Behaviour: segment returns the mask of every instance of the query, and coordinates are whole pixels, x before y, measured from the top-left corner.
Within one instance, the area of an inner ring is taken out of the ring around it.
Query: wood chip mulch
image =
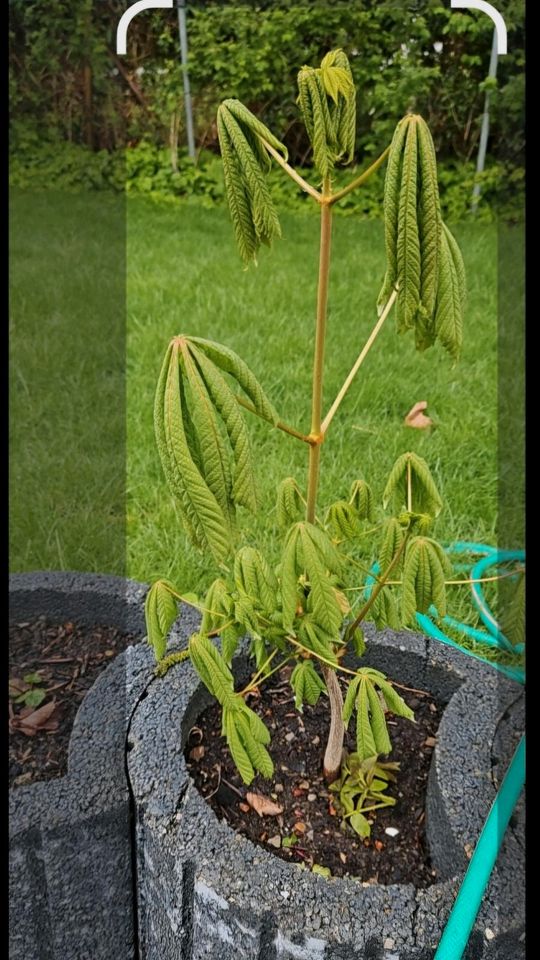
[[[76,713],[84,697],[100,673],[117,655],[137,639],[112,627],[83,627],[74,623],[50,624],[43,617],[36,620],[9,625],[9,774],[10,788],[59,777],[66,774],[69,739]]]

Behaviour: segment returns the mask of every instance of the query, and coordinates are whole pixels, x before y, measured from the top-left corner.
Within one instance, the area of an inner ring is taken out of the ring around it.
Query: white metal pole
[[[186,18],[186,0],[178,0],[178,19],[181,59],[183,78],[184,101],[188,150],[188,153],[191,158],[195,158],[195,150],[192,109],[188,68],[188,52]]]
[[[476,212],[478,205],[481,189],[480,183],[477,176],[482,173],[484,169],[489,131],[489,114],[490,92],[488,88],[485,95],[484,110],[483,114],[479,147],[476,170],[476,176],[473,191],[473,195],[471,207],[472,213]],[[498,59],[497,42],[497,30],[494,29],[488,77],[491,79],[496,77]]]

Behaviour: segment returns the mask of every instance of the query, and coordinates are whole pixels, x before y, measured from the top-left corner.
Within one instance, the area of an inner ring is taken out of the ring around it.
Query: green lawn
[[[195,554],[186,543],[156,457],[152,420],[153,395],[162,357],[171,336],[183,332],[221,341],[240,353],[255,373],[285,421],[308,433],[319,225],[315,216],[282,216],[283,238],[270,252],[264,250],[258,267],[243,272],[225,211],[194,207],[168,208],[133,199],[128,206],[128,573],[138,579],[170,576],[183,590],[203,588],[215,575],[206,558]],[[495,226],[469,225],[454,229],[463,251],[470,283],[463,356],[456,368],[439,347],[418,355],[410,337],[398,337],[390,317],[332,424],[322,454],[321,508],[345,494],[354,478],[363,476],[380,496],[388,472],[398,454],[411,448],[428,461],[447,502],[436,531],[442,541],[458,538],[495,543],[497,498],[497,242]],[[336,217],[334,229],[326,366],[325,409],[329,406],[375,322],[375,303],[385,265],[381,224]],[[273,509],[277,483],[291,473],[304,486],[307,458],[305,445],[253,419],[252,432],[263,503],[260,520],[245,516],[247,536],[274,549],[277,535]],[[426,400],[437,427],[427,432],[405,428],[403,418],[417,400]]]
[[[53,192],[35,193],[14,190],[10,198],[10,570],[60,569],[125,573],[125,204],[121,198],[91,192],[74,195]]]
[[[169,337],[184,332],[220,340],[240,353],[257,375],[284,420],[308,431],[319,226],[315,216],[282,216],[284,238],[270,251],[264,250],[258,268],[242,271],[226,211],[192,206],[162,206],[136,198],[127,202],[127,345],[124,332],[122,211],[100,194],[68,198],[13,193],[11,247],[11,570],[72,569],[125,573],[143,581],[167,575],[185,590],[202,590],[216,573],[186,542],[157,460],[152,423],[154,387]],[[442,541],[458,538],[495,543],[497,527],[497,227],[470,224],[455,230],[466,261],[469,289],[463,356],[456,368],[439,348],[417,355],[410,337],[398,338],[390,317],[332,425],[323,449],[320,508],[346,493],[355,477],[364,476],[379,497],[390,468],[398,454],[412,448],[429,462],[447,502],[435,532]],[[374,323],[376,299],[384,266],[382,227],[377,223],[336,217],[334,232],[325,392],[327,410]],[[253,418],[251,424],[262,498],[261,519],[243,515],[247,538],[275,554],[279,543],[274,514],[275,485],[291,473],[304,486],[307,461],[307,446]],[[425,432],[404,428],[403,417],[417,400],[427,400],[437,429]],[[476,623],[466,588],[453,593],[452,612]],[[127,403],[127,466],[124,440]],[[124,363],[127,348],[127,398]]]

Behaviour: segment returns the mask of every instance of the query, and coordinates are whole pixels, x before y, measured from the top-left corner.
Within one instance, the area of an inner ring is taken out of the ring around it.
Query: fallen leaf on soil
[[[432,748],[436,746],[437,740],[435,737],[427,737],[425,741],[424,742],[424,746]]]
[[[306,829],[306,824],[301,821],[297,821],[293,826],[293,828],[294,832],[298,834],[298,833],[302,834],[304,833]]]
[[[25,692],[29,690],[29,684],[23,680],[18,678],[9,678],[9,697],[14,698]]]
[[[197,746],[191,750],[189,755],[191,760],[198,761],[203,757],[205,753],[205,748],[202,746]]]
[[[420,401],[414,405],[404,419],[404,424],[410,427],[423,429],[433,425],[433,420],[422,412],[427,408],[427,401]]]
[[[240,802],[239,805],[240,810],[245,813],[249,812],[250,808],[250,806],[246,803]]]
[[[53,700],[36,710],[27,713],[28,708],[20,713],[19,715],[12,718],[11,723],[12,727],[20,730],[23,734],[31,736],[35,735],[39,731],[53,731],[57,729],[59,724],[57,719],[53,718],[58,706],[57,700]]]
[[[251,807],[257,812],[259,816],[276,816],[283,812],[283,808],[267,798],[259,794],[252,792],[248,792],[246,795],[246,800],[250,807]]]
[[[316,874],[320,875],[324,877],[331,877],[331,872],[330,868],[314,863],[312,867],[312,872]]]
[[[345,853],[341,852],[340,851],[339,855],[341,862],[345,864],[347,861],[347,857]]]

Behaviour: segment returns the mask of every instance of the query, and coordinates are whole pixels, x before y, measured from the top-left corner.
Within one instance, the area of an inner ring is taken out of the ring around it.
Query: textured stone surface
[[[112,960],[133,960],[135,943],[131,849],[131,801],[125,771],[125,737],[131,714],[152,674],[152,655],[146,645],[126,650],[99,677],[79,708],[70,740],[67,775],[61,779],[20,787],[10,792],[10,957],[14,960]],[[13,620],[45,615],[54,622],[70,619],[89,624],[112,625],[142,638],[144,634],[143,608],[144,584],[129,583],[121,578],[48,573],[16,575],[10,578],[10,615]]]
[[[368,627],[368,663],[408,686],[427,689],[447,704],[434,751],[428,797],[427,826],[432,852],[443,879],[423,891],[410,885],[372,886],[348,879],[324,879],[278,859],[221,824],[190,782],[182,754],[188,731],[210,699],[188,662],[172,668],[163,680],[153,678],[153,657],[146,644],[127,649],[99,678],[79,709],[70,743],[68,774],[63,779],[17,789],[10,796],[10,955],[16,960],[178,960],[394,960],[432,960],[467,862],[466,843],[473,847],[523,727],[523,691],[490,668],[446,646],[409,633],[376,633]],[[109,577],[42,574],[12,577],[11,617],[16,620],[47,613],[50,617],[113,625],[142,637],[144,585]],[[464,960],[523,960],[523,805],[522,800],[505,839]],[[173,632],[173,645],[182,645],[198,623],[192,611],[184,611]],[[236,676],[249,670],[244,660]]]
[[[368,653],[362,662],[382,669],[400,683],[426,689],[447,703],[434,752],[427,812],[429,838],[442,880],[423,891],[409,885],[377,886],[346,879],[325,879],[279,859],[240,836],[217,819],[189,779],[182,753],[188,732],[209,700],[189,662],[174,667],[162,682],[151,684],[132,721],[128,767],[140,824],[138,852],[138,888],[145,905],[140,942],[149,942],[161,935],[160,960],[213,957],[262,960],[431,960],[468,862],[465,845],[474,846],[496,791],[492,770],[492,746],[498,734],[501,771],[508,764],[515,738],[500,734],[501,717],[522,694],[520,688],[491,669],[454,650],[405,632],[376,634],[368,630]],[[498,958],[505,960],[512,943],[519,958],[519,936],[522,932],[523,858],[508,847],[515,839],[510,836],[492,880],[467,952],[467,960]],[[495,942],[484,937],[485,928],[496,932]],[[156,862],[156,843],[159,847],[159,885]],[[155,957],[155,941],[151,951],[141,956]],[[239,661],[240,674],[246,671],[246,663]],[[520,726],[516,715],[513,720],[514,732]]]

